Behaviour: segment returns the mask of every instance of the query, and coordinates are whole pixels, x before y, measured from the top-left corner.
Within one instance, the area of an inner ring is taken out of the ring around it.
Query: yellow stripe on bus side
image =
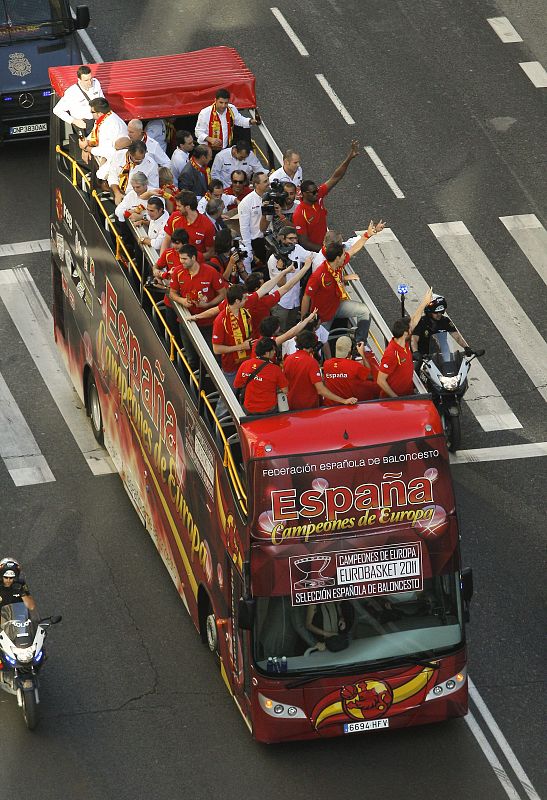
[[[159,498],[163,507],[176,542],[187,574],[188,580],[192,589],[195,599],[197,596],[198,586],[185,550],[179,535],[177,527],[168,506],[165,496],[155,475],[137,430],[129,415],[128,418],[137,438],[144,460],[149,470],[149,473],[156,487]]]

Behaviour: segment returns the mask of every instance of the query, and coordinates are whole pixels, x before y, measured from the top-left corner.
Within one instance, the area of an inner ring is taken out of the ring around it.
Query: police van
[[[87,6],[79,6],[73,14],[68,0],[0,0],[0,142],[34,138],[48,135],[50,98],[53,93],[49,82],[48,67],[79,64],[83,61],[76,35],[77,30],[85,29],[89,23],[89,10]]]

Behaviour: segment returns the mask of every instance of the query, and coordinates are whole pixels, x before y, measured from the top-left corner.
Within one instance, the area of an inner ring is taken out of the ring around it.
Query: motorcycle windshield
[[[448,331],[439,331],[430,337],[430,354],[434,362],[444,375],[450,376],[458,374],[462,362],[463,354],[458,344]]]
[[[24,603],[19,602],[4,606],[1,611],[0,616],[0,631],[4,633],[13,643],[16,647],[21,648],[29,647],[33,644],[35,630],[34,625],[30,619],[28,610]]]

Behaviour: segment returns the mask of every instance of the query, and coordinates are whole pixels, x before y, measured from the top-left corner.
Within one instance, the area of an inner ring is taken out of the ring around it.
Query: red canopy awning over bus
[[[240,109],[254,108],[256,104],[255,78],[236,51],[228,47],[211,47],[203,50],[181,54],[96,64],[89,64],[93,74],[100,81],[102,88],[114,111],[126,120],[132,118],[157,118],[195,114],[214,101],[215,90],[223,86],[231,92],[231,102]],[[78,65],[49,68],[51,83],[57,94],[61,97],[67,88],[76,82]]]

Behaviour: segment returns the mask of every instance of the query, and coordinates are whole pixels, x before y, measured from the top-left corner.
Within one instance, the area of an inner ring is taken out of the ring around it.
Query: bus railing
[[[96,204],[105,220],[115,244],[114,256],[124,270],[130,268],[141,287],[141,296],[146,295],[164,329],[164,333],[169,343],[169,355],[171,362],[178,356],[188,378],[193,384],[199,397],[210,413],[218,437],[222,443],[223,463],[226,468],[238,502],[243,514],[248,514],[247,496],[236,466],[230,446],[220,421],[205,391],[200,389],[199,381],[187,360],[185,353],[179,346],[169,328],[158,303],[144,284],[145,277],[144,270],[139,271],[109,215],[97,191],[93,189],[89,176],[71,155],[57,145],[56,153],[66,159],[70,167],[70,175],[73,186],[78,188],[78,175],[88,189],[88,195]],[[201,361],[217,388],[233,418],[238,422],[244,415],[243,410],[235,397],[214,357],[201,336],[195,337],[191,322],[187,327],[199,353]],[[148,247],[145,254],[152,267],[155,263],[155,251]],[[177,306],[178,313],[182,316],[189,316],[187,310]],[[138,242],[138,236],[134,226],[130,226]]]

